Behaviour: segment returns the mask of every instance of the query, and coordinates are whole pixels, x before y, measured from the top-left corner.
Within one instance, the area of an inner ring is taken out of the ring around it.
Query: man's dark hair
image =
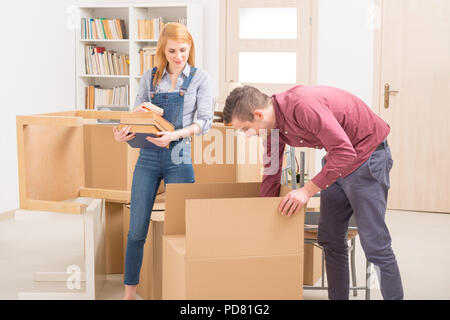
[[[265,108],[270,101],[270,97],[260,91],[256,88],[251,86],[244,86],[242,87],[238,87],[231,91],[226,100],[224,109],[223,110],[223,120],[225,124],[231,123],[233,117],[237,117],[238,120],[243,121],[253,121],[254,118],[253,111],[257,109]]]

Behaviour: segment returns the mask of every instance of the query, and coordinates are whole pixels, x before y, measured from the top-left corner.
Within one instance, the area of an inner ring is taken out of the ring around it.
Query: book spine
[[[121,30],[121,34],[122,32],[123,39],[128,39],[128,35],[126,25],[124,20],[120,20]]]

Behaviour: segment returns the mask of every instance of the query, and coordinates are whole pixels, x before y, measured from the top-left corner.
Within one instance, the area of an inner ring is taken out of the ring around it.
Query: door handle
[[[385,84],[384,99],[384,105],[385,109],[388,109],[390,104],[390,94],[396,94],[400,92],[398,91],[390,90],[390,86],[389,83],[387,83]]]

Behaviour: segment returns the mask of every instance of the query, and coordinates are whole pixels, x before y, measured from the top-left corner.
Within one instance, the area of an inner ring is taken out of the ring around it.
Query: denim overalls
[[[130,216],[130,223],[125,260],[125,266],[124,285],[135,285],[139,283],[139,277],[143,256],[143,250],[148,230],[152,208],[161,180],[164,179],[164,183],[194,183],[194,175],[191,158],[191,150],[190,137],[170,142],[169,148],[161,148],[149,142],[148,148],[141,148],[139,156],[134,170],[131,193]],[[156,93],[153,82],[156,71],[156,67],[152,71],[150,94],[151,102],[164,110],[164,118],[173,124],[176,130],[183,128],[183,116],[184,96],[197,68],[192,67],[189,75],[185,80],[179,92]]]

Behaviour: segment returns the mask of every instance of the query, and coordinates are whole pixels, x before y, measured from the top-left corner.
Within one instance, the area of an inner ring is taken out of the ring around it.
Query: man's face
[[[253,121],[240,121],[237,117],[233,117],[231,123],[234,128],[241,131],[249,137],[259,135],[261,130],[263,129],[267,130],[267,135],[270,131],[270,126],[266,120],[263,112],[259,110],[255,110],[254,117]]]

